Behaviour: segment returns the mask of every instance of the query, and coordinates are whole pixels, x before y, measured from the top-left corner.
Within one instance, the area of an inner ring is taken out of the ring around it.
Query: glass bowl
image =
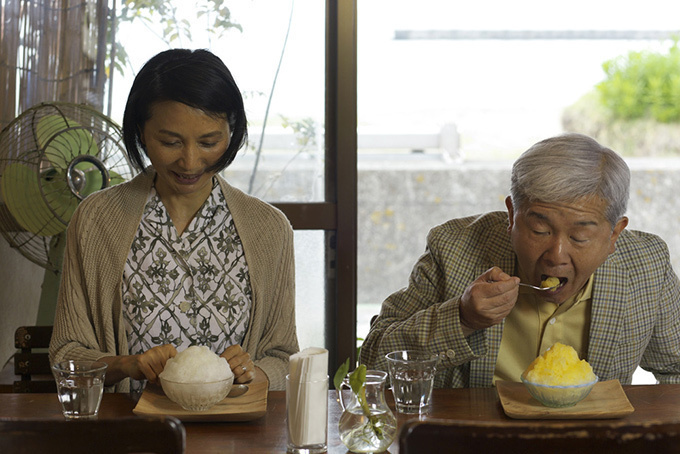
[[[160,380],[162,388],[168,398],[182,407],[183,409],[191,411],[204,411],[210,408],[224,399],[232,388],[234,377],[232,374],[229,378],[223,380],[210,382],[199,382],[187,383],[171,381],[161,377]]]
[[[532,396],[545,406],[558,408],[574,406],[588,395],[598,380],[597,376],[592,382],[583,384],[562,386],[556,385],[547,385],[535,383],[528,381],[523,374],[520,378]]]

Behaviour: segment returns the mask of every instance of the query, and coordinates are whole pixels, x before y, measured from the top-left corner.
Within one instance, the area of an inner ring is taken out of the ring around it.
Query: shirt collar
[[[208,197],[196,214],[195,218],[201,219],[200,223],[198,227],[202,226],[206,220],[210,220],[220,212],[227,209],[225,199],[216,178],[212,179],[212,189]],[[148,195],[143,215],[148,221],[156,223],[166,223],[169,217],[166,210],[154,185],[153,185]]]

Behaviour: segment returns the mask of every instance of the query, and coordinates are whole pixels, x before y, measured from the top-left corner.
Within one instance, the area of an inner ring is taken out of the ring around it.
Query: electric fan
[[[85,105],[65,103],[42,103],[27,110],[17,117],[0,132],[0,195],[4,204],[0,206],[0,231],[10,245],[31,261],[57,274],[60,272],[64,232],[78,203],[94,191],[131,179],[135,172],[125,155],[120,127],[107,117]]]

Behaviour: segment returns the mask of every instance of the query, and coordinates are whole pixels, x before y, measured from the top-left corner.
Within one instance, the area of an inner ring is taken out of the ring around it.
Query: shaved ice
[[[597,378],[588,362],[584,360],[580,360],[577,353],[573,347],[557,342],[544,353],[536,358],[529,366],[524,373],[524,377],[530,382],[543,385],[558,386],[578,385],[593,382]]]
[[[547,277],[546,279],[541,282],[541,288],[548,288],[557,287],[560,283],[560,282],[559,278],[555,277]]]
[[[219,381],[232,377],[233,374],[226,359],[215,354],[207,346],[191,346],[186,349],[167,361],[164,369],[159,375],[160,378],[174,382],[185,383],[203,383]]]

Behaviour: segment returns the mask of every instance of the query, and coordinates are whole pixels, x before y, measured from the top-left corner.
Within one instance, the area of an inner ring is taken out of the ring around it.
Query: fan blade
[[[109,170],[109,181],[107,185],[103,185],[102,178],[102,172],[96,167],[89,162],[83,162],[76,165],[75,168],[83,172],[84,182],[82,189],[79,191],[82,198],[87,196],[106,187],[113,186],[125,181],[125,178],[113,171]]]
[[[37,138],[40,148],[44,150],[45,157],[49,160],[52,166],[61,173],[67,168],[69,163],[77,156],[85,154],[93,155],[97,155],[98,151],[98,147],[90,131],[82,127],[79,123],[64,117],[57,115],[47,115],[39,120],[36,127]]]
[[[49,209],[61,219],[64,223],[68,224],[79,202],[69,187],[64,176],[52,169],[52,171],[44,172],[41,176],[42,190]]]
[[[126,180],[124,177],[117,173],[113,171],[109,170],[110,180],[110,186],[112,186],[125,182]]]
[[[26,230],[35,234],[45,236],[51,236],[66,230],[66,225],[57,218],[41,194],[40,183],[34,171],[26,165],[19,163],[11,163],[5,167],[3,177],[0,181],[0,186],[6,206],[19,225]],[[71,208],[71,204],[56,195],[60,189],[57,184],[50,181],[46,184],[52,189],[46,197],[50,203],[59,206],[64,213],[72,213],[75,207]]]

